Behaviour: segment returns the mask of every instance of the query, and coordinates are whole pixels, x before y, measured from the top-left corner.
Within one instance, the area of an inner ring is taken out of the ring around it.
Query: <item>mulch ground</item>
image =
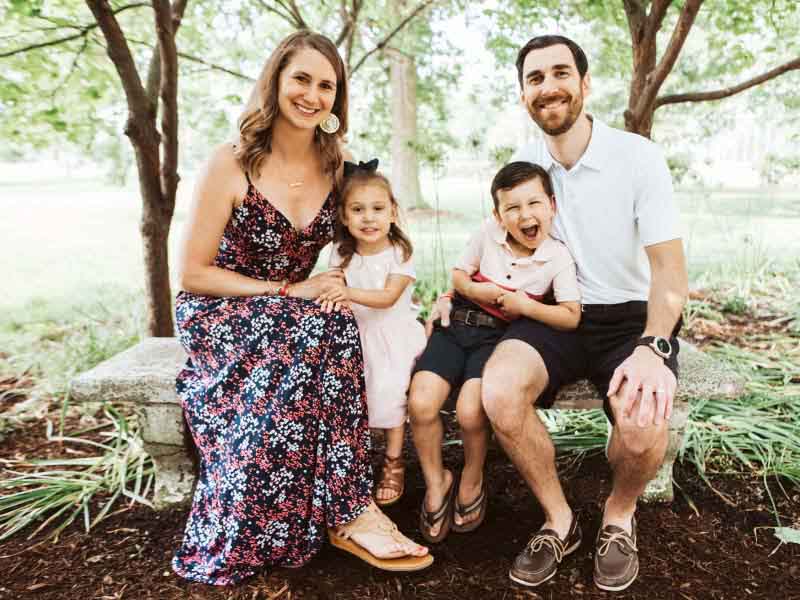
[[[26,540],[22,533],[0,545],[0,599],[157,599],[268,600],[313,599],[450,599],[582,598],[701,599],[775,598],[800,600],[800,544],[780,544],[772,532],[777,520],[761,477],[709,475],[710,486],[690,464],[675,464],[676,498],[671,504],[641,504],[637,513],[641,567],[636,583],[622,593],[599,591],[592,583],[592,556],[603,501],[610,489],[610,470],[602,455],[589,456],[580,463],[561,461],[560,471],[571,506],[579,511],[584,540],[579,550],[565,560],[555,578],[538,588],[525,588],[512,583],[506,576],[511,562],[543,520],[541,509],[501,450],[491,449],[486,470],[492,496],[485,524],[473,534],[453,535],[432,549],[435,565],[421,573],[401,575],[381,572],[327,545],[304,569],[269,569],[236,587],[222,588],[186,583],[171,572],[170,559],[181,539],[187,511],[179,508],[158,513],[142,506],[124,507],[86,534],[80,524],[69,526],[56,541]],[[771,318],[755,319],[728,318],[721,324],[699,320],[688,337],[701,346],[711,340],[734,340],[786,326]],[[57,444],[45,442],[44,423],[34,422],[0,440],[0,456],[7,459],[56,456],[61,452]],[[420,470],[407,441],[408,472],[405,498],[387,511],[403,531],[419,539],[416,523],[424,491]],[[800,489],[772,479],[770,487],[782,526],[800,528]],[[451,469],[460,465],[460,447],[446,446],[445,462]],[[78,429],[78,422],[67,422],[67,430]],[[15,386],[8,380],[5,391]]]

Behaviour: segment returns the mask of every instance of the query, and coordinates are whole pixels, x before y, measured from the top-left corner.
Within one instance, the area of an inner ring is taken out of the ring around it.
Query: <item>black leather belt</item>
[[[508,323],[481,310],[465,309],[457,309],[452,313],[451,318],[452,321],[464,323],[469,326],[473,326],[497,328],[504,328]]]
[[[628,302],[613,304],[582,304],[581,307],[582,312],[593,314],[600,314],[623,313],[629,311],[646,309],[647,303],[646,301],[628,301]]]

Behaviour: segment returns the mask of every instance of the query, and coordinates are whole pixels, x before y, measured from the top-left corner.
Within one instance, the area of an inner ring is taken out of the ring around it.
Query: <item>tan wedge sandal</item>
[[[384,455],[381,479],[376,486],[374,495],[376,504],[382,507],[390,506],[398,502],[401,498],[404,492],[405,468],[404,460],[402,455],[394,458]],[[377,491],[387,489],[396,493],[388,499],[378,499]]]
[[[329,542],[335,547],[352,554],[374,567],[387,571],[408,572],[421,570],[430,566],[434,560],[430,554],[419,556],[406,555],[396,558],[379,558],[350,539],[354,534],[380,531],[389,534],[393,540],[402,544],[405,540],[395,524],[374,505],[370,505],[364,513],[357,519],[338,528],[328,528]]]

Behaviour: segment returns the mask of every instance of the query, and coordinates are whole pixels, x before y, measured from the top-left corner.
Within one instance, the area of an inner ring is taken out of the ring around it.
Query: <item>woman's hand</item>
[[[315,275],[303,281],[291,285],[289,289],[289,296],[296,297],[312,300],[316,300],[333,288],[344,286],[344,273],[339,269],[336,269]]]

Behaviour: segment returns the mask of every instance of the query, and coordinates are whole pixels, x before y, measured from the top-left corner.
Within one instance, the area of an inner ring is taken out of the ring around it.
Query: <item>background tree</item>
[[[147,334],[157,336],[173,336],[173,330],[167,244],[178,182],[178,61],[175,37],[188,0],[153,0],[150,5],[141,2],[113,6],[106,0],[86,0],[86,5],[94,18],[94,22],[86,20],[84,13],[68,3],[61,3],[55,6],[66,11],[56,16],[45,13],[41,2],[15,2],[9,11],[31,22],[49,23],[29,32],[42,37],[40,41],[20,45],[0,54],[4,58],[28,53],[31,61],[41,60],[41,56],[33,57],[30,53],[77,41],[80,46],[73,60],[71,70],[75,69],[82,54],[98,44],[103,44],[124,92],[128,114],[124,130],[132,145],[136,160],[142,204],[141,231],[145,269],[145,302],[147,314]],[[138,64],[119,19],[124,12],[151,9],[152,25],[150,31],[152,50],[146,68]],[[67,132],[70,125],[59,117],[69,112],[53,107],[44,111],[55,129]],[[87,92],[91,96],[100,96],[102,92],[94,88],[94,81]]]

